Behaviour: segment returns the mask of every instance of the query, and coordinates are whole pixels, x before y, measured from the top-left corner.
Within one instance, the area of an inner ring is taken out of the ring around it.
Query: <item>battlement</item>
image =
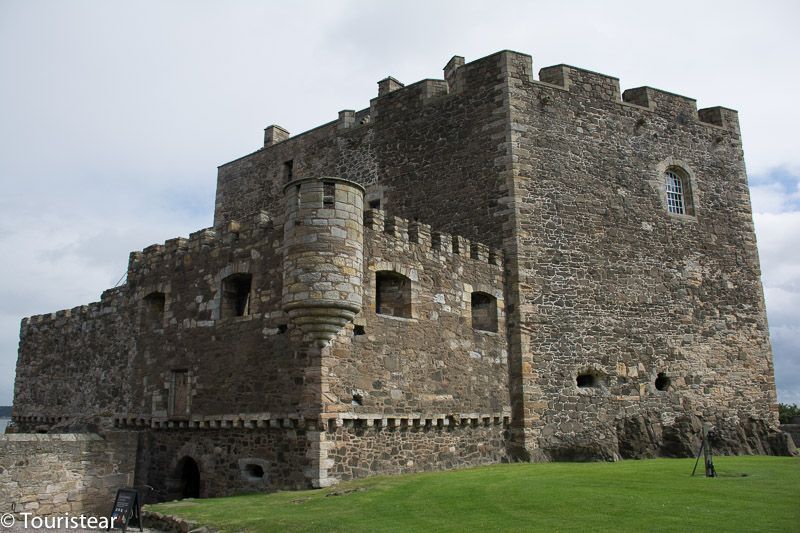
[[[221,228],[205,228],[190,234],[188,238],[178,237],[166,240],[163,244],[153,244],[140,251],[130,252],[128,267],[128,275],[157,268],[166,261],[191,253],[205,251],[209,252],[216,248],[224,246],[241,246],[259,239],[268,234],[273,232],[275,228],[272,219],[264,213],[259,213],[244,221],[231,221]]]
[[[473,242],[462,236],[441,232],[432,231],[431,226],[417,221],[410,221],[401,217],[391,216],[387,217],[383,210],[375,209],[369,209],[364,212],[364,226],[378,235],[392,238],[396,246],[409,249],[413,248],[424,253],[434,254],[443,259],[451,260],[455,257],[466,260],[497,266],[501,271],[503,267],[503,252],[498,249],[492,249],[483,243]]]
[[[94,319],[117,312],[121,297],[125,294],[122,286],[103,291],[100,301],[86,304],[67,309],[60,310],[50,313],[35,315],[23,318],[21,322],[21,326],[23,330],[30,326],[63,325],[72,322],[79,323],[84,320]]]
[[[585,98],[638,107],[686,123],[690,121],[738,131],[738,117],[736,111],[727,108],[715,107],[698,110],[695,99],[647,86],[628,89],[621,92],[619,78],[564,64],[541,68],[539,74],[539,83],[563,89],[570,93]]]
[[[738,113],[733,109],[717,106],[697,110],[696,99],[647,86],[620,90],[620,78],[565,64],[561,64],[540,68],[538,80],[532,78],[532,59],[530,55],[506,50],[466,63],[462,56],[455,56],[444,66],[444,79],[425,79],[406,85],[390,76],[378,82],[378,95],[370,101],[370,107],[357,112],[352,110],[340,110],[338,120],[307,131],[293,137],[282,127],[273,125],[266,128],[264,149],[289,139],[301,137],[323,127],[335,124],[335,131],[348,130],[379,121],[380,109],[402,108],[414,104],[421,105],[470,90],[470,71],[480,71],[490,64],[512,57],[521,65],[516,72],[505,72],[509,76],[518,75],[528,78],[523,81],[561,89],[584,99],[609,102],[648,110],[683,122],[688,121],[738,131]]]

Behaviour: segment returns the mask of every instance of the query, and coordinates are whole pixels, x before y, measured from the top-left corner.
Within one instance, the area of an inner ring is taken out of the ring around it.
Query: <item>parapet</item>
[[[723,107],[714,107],[698,110],[694,99],[647,86],[621,91],[619,78],[564,64],[540,68],[538,80],[533,79],[531,55],[505,50],[476,60],[466,64],[463,56],[454,55],[443,68],[444,79],[426,79],[407,85],[390,76],[378,81],[378,96],[371,100],[369,108],[357,112],[349,109],[340,111],[338,120],[321,126],[334,126],[334,132],[370,124],[378,118],[378,107],[398,105],[402,106],[412,102],[424,104],[442,97],[461,93],[468,89],[467,80],[470,72],[477,72],[493,62],[498,64],[505,77],[561,89],[584,98],[640,108],[685,123],[692,122],[721,128],[735,132],[739,131],[737,111]],[[291,138],[289,132],[280,126],[272,125],[265,129],[264,148],[270,147]],[[315,128],[297,136],[303,136],[319,129]]]
[[[21,322],[22,329],[32,326],[38,326],[53,325],[57,327],[63,326],[72,321],[83,321],[98,318],[116,312],[124,295],[121,286],[103,291],[100,301],[82,305],[69,309],[60,310],[55,312],[23,318]]]
[[[208,251],[216,247],[230,244],[236,242],[252,240],[274,229],[273,221],[263,213],[259,212],[246,221],[230,221],[221,228],[205,228],[190,234],[188,238],[180,237],[170,239],[161,244],[153,244],[140,251],[130,252],[128,267],[128,275],[129,279],[135,274],[143,271],[156,269],[167,260],[187,254],[204,250]]]
[[[404,87],[405,85],[394,78],[390,76],[378,82],[378,97],[383,96]]]
[[[482,243],[472,242],[465,237],[441,232],[432,231],[430,225],[394,216],[386,216],[384,211],[377,209],[369,209],[364,212],[364,227],[378,234],[384,235],[393,239],[398,247],[414,249],[427,254],[434,254],[445,260],[450,260],[457,258],[495,266],[502,270],[503,266],[503,255],[501,250],[493,249]]]
[[[619,78],[564,64],[539,69],[539,83],[557,87],[584,98],[631,106],[650,111],[682,123],[695,122],[739,132],[737,112],[729,108],[715,107],[698,110],[695,99],[646,86],[620,91]]]

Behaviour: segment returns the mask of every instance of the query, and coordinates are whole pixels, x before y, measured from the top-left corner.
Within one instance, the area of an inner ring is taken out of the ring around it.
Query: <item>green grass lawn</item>
[[[567,463],[498,465],[447,472],[376,477],[344,483],[330,489],[245,495],[225,498],[181,501],[148,506],[148,510],[175,515],[230,531],[477,531],[800,531],[800,458],[766,457],[715,457],[719,478],[702,478],[702,462],[695,478],[690,477],[694,459],[665,459],[608,463]],[[347,493],[329,497],[331,492]]]

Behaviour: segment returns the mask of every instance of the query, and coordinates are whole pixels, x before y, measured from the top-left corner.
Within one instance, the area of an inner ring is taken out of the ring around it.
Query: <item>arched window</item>
[[[222,280],[222,292],[220,306],[220,318],[240,317],[249,314],[251,285],[252,281],[252,275],[248,273],[237,273],[229,276]]]
[[[497,308],[496,299],[492,296],[486,293],[480,292],[473,292],[471,295],[471,303],[472,325],[473,329],[491,332],[497,332],[498,327],[497,318]]]
[[[684,215],[694,215],[694,208],[692,200],[692,193],[690,183],[687,175],[679,169],[672,167],[665,172],[665,187],[667,207],[669,213]]]
[[[375,297],[376,313],[386,315],[407,318],[411,318],[411,283],[410,279],[394,271],[378,271],[376,274],[376,290]]]

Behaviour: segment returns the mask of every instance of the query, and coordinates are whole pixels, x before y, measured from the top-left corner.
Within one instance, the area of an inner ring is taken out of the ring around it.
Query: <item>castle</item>
[[[159,498],[223,495],[240,491],[321,487],[355,477],[512,461],[588,460],[692,455],[702,423],[714,424],[714,450],[725,453],[787,453],[787,441],[779,432],[772,360],[737,112],[720,106],[698,110],[693,99],[645,86],[621,92],[617,78],[566,65],[543,68],[535,79],[530,55],[505,50],[467,64],[457,55],[444,67],[444,80],[426,79],[407,86],[390,77],[378,82],[378,94],[366,109],[340,111],[338,119],[294,137],[278,125],[265,128],[264,148],[219,167],[213,227],[130,254],[126,284],[104,292],[100,302],[22,320],[13,420],[19,432],[94,431],[135,435],[135,480],[157,488]]]

